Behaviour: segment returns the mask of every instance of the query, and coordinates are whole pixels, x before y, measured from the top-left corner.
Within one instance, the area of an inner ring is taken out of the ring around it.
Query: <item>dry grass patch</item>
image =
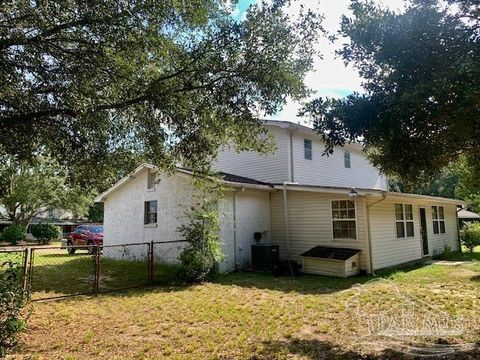
[[[381,346],[364,346],[353,342],[367,331],[353,311],[345,306],[356,293],[352,288],[357,284],[365,284],[365,289],[374,290],[367,300],[372,310],[395,305],[395,300],[381,284],[367,283],[371,277],[340,279],[317,276],[303,276],[296,279],[280,278],[259,274],[242,273],[222,276],[213,282],[195,286],[163,288],[102,295],[95,297],[82,297],[54,302],[36,303],[20,348],[17,353],[16,358],[57,359],[92,359],[105,358],[128,359],[157,359],[161,358],[184,359],[378,359],[410,358],[388,350]],[[429,266],[380,274],[385,278],[391,280],[402,292],[416,297],[444,311],[465,317],[465,333],[460,337],[445,340],[449,342],[479,342],[477,317],[480,313],[480,268],[478,264],[453,267]],[[480,353],[469,350],[455,355],[458,359],[477,359]],[[385,296],[376,296],[384,291]]]

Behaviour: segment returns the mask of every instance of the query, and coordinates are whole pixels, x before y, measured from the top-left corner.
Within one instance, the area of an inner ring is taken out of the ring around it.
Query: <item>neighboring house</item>
[[[47,223],[55,225],[60,227],[63,234],[65,234],[73,231],[76,226],[86,223],[85,219],[78,219],[74,218],[73,214],[67,211],[60,209],[53,210],[46,210],[41,212],[31,220],[30,224],[27,229],[27,239],[35,239],[31,233],[31,229],[33,225],[41,223]],[[0,234],[4,228],[11,224],[11,221],[2,219],[0,219]],[[0,213],[2,213],[2,209],[0,206]]]
[[[466,210],[467,209],[462,209],[458,212],[459,226],[461,227],[466,223],[480,222],[480,215],[474,212]]]
[[[262,155],[251,152],[236,153],[229,149],[220,151],[216,167],[224,172],[224,183],[232,186],[221,199],[219,207],[222,239],[226,259],[219,268],[223,271],[250,266],[250,247],[254,242],[254,232],[262,232],[262,242],[271,242],[280,246],[280,258],[301,263],[301,254],[317,246],[359,249],[359,269],[368,272],[417,260],[439,253],[447,247],[453,250],[459,249],[457,205],[465,205],[462,201],[436,197],[388,192],[386,178],[365,158],[359,145],[350,144],[336,150],[332,156],[322,156],[323,146],[321,138],[310,128],[286,122],[267,121],[265,125],[276,141],[277,149],[273,155]],[[179,238],[177,227],[186,221],[185,212],[192,203],[192,188],[189,171],[180,169],[173,175],[160,174],[158,179],[154,179],[155,167],[145,164],[95,199],[105,203],[104,229],[104,244],[175,240]]]

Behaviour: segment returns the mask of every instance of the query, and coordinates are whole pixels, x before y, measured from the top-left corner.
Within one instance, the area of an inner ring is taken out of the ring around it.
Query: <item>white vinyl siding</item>
[[[363,250],[360,254],[360,269],[368,270],[368,256],[366,236],[366,223],[364,209],[364,199],[359,198],[356,202],[357,239],[333,239],[331,205],[332,200],[349,200],[348,195],[343,199],[339,198],[339,194],[331,194],[315,192],[287,191],[290,254],[287,253],[287,244],[285,234],[285,225],[283,199],[283,191],[278,191],[271,194],[272,237],[272,241],[280,246],[280,255],[282,259],[290,258],[301,263],[300,254],[318,245],[323,246],[345,247]]]
[[[220,150],[215,164],[215,168],[222,171],[271,183],[296,182],[300,184],[309,185],[367,188],[386,190],[387,186],[386,177],[380,174],[378,170],[370,163],[359,147],[347,144],[343,147],[337,147],[332,155],[324,155],[325,145],[320,136],[316,136],[309,131],[296,131],[274,125],[267,125],[266,127],[275,140],[276,148],[274,154],[263,155],[255,152],[242,152],[238,153],[232,148],[225,148]],[[348,161],[351,168],[346,167]],[[311,143],[311,150],[307,150]]]
[[[215,168],[224,172],[251,178],[265,182],[280,183],[285,181],[289,181],[289,137],[285,130],[278,127],[273,127],[269,126],[268,129],[275,141],[277,148],[273,154],[262,154],[250,151],[246,151],[238,153],[232,148],[226,148],[220,151],[215,164]]]
[[[458,236],[456,220],[456,206],[453,204],[444,204],[446,233],[435,235],[432,230],[431,204],[429,200],[425,199],[416,199],[411,201],[413,213],[414,236],[398,239],[396,235],[396,227],[395,204],[404,203],[405,199],[397,198],[392,196],[371,206],[369,215],[370,219],[371,239],[372,245],[374,269],[376,270],[393,266],[416,260],[422,259],[422,243],[420,231],[419,208],[423,206],[426,210],[427,232],[430,256],[442,252],[446,244],[452,250],[458,250]],[[371,203],[378,201],[372,198]]]
[[[365,188],[379,189],[386,190],[386,178],[380,174],[378,170],[369,162],[361,150],[347,145],[348,149],[339,147],[335,148],[334,154],[324,155],[325,145],[319,137],[311,137],[313,158],[312,160],[305,159],[304,152],[304,143],[305,135],[301,134],[294,134],[292,139],[293,149],[293,169],[294,177],[293,181],[299,184],[327,186],[331,186]],[[346,168],[345,150],[349,153],[350,163],[351,168]]]

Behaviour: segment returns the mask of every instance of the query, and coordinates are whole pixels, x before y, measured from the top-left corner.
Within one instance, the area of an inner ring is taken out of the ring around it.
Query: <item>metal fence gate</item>
[[[38,300],[51,299],[86,294],[91,294],[164,284],[171,284],[178,281],[181,268],[180,254],[187,245],[186,241],[171,241],[163,242],[158,241],[146,243],[136,243],[116,245],[74,247],[70,248],[55,246],[42,246],[20,249],[4,250],[0,249],[0,265],[6,262],[13,262],[22,268],[24,287],[30,291],[32,300]]]

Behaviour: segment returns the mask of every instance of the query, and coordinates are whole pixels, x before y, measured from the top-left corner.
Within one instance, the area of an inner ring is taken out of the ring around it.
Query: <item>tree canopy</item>
[[[140,158],[145,158],[164,168],[171,167],[178,161],[194,169],[206,167],[220,145],[233,141],[239,149],[264,150],[259,117],[277,112],[289,97],[296,99],[306,96],[308,92],[303,80],[317,54],[313,45],[321,32],[321,15],[306,10],[293,17],[284,12],[289,0],[276,0],[251,6],[244,20],[238,22],[231,16],[232,5],[220,0],[163,1],[79,1],[69,0],[38,2],[21,0],[0,3],[0,144],[8,154],[29,160],[37,150],[47,151],[62,165],[68,165],[74,180],[82,184],[107,180],[122,168],[130,168]]]
[[[404,182],[399,176],[389,178],[390,190],[402,192],[411,192],[419,194],[466,200],[473,211],[480,212],[480,175],[477,164],[473,163],[471,158],[461,155],[458,160],[441,169],[434,179],[427,177],[420,177],[415,184]]]
[[[0,159],[0,218],[11,221],[12,223],[27,226],[32,218],[43,212],[50,210],[62,209],[81,217],[86,213],[92,197],[82,189],[69,186],[67,179],[67,171],[54,160],[43,156],[37,156],[29,162],[20,160],[4,154]]]
[[[351,4],[352,17],[342,17],[340,34],[346,41],[339,53],[345,62],[356,67],[363,80],[364,93],[355,93],[343,99],[316,99],[305,106],[302,113],[311,115],[314,119],[314,126],[324,137],[327,143],[326,153],[333,151],[334,147],[349,141],[360,141],[364,143],[374,164],[390,175],[399,175],[411,183],[415,183],[419,176],[430,176],[457,159],[462,154],[478,165],[480,145],[480,2],[470,0],[452,0],[446,1],[424,0],[411,0],[404,11],[398,13],[381,7],[368,0],[353,0]]]

